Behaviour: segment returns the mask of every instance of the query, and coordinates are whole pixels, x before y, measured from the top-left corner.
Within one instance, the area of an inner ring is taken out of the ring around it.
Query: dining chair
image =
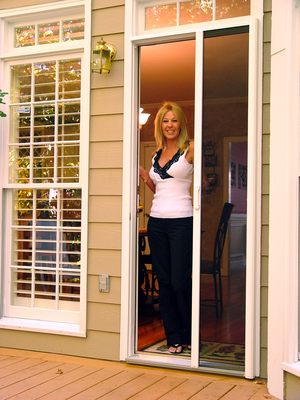
[[[231,203],[225,202],[223,208],[220,218],[214,242],[213,256],[211,260],[201,260],[201,274],[212,275],[213,279],[214,291],[214,298],[210,299],[202,300],[204,302],[213,302],[213,305],[216,309],[216,313],[217,319],[219,316],[219,309],[222,316],[223,308],[222,278],[221,267],[221,260],[223,252],[224,246],[225,241],[228,228],[228,224],[234,205]]]
[[[150,293],[151,297],[151,305],[158,303],[159,290],[157,277],[153,270],[152,265],[152,261],[150,253],[146,251],[147,245],[147,232],[141,232],[139,236],[139,265],[140,283],[140,287],[142,286],[146,301]]]

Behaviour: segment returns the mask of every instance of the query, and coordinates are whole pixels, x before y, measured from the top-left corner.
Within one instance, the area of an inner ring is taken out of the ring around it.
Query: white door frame
[[[199,366],[198,357],[199,351],[197,324],[193,327],[191,359],[134,354],[135,334],[135,314],[136,310],[135,297],[136,220],[135,216],[137,207],[137,156],[137,124],[138,96],[137,92],[138,60],[138,46],[187,39],[196,38],[196,71],[195,106],[201,111],[202,97],[196,93],[202,93],[200,79],[202,68],[201,60],[203,31],[236,27],[248,25],[249,29],[248,130],[248,187],[247,202],[248,206],[247,219],[247,242],[246,313],[246,354],[245,377],[250,379],[259,375],[260,291],[260,210],[261,192],[260,188],[261,172],[261,111],[259,106],[261,98],[261,57],[262,41],[258,41],[258,24],[256,19],[249,17],[243,17],[232,20],[217,21],[181,29],[178,33],[171,34],[170,32],[132,37],[128,33],[125,39],[125,73],[124,116],[123,182],[123,214],[122,237],[122,275],[121,298],[121,322],[120,359],[132,362],[180,368],[190,368],[199,370],[214,371]],[[195,267],[193,283],[193,302],[192,317],[194,321],[198,321],[200,316],[200,305],[199,297],[200,275]],[[200,227],[200,208],[198,199],[195,203],[194,214],[194,234],[201,231]],[[201,188],[201,168],[195,168],[194,185],[194,194]],[[198,246],[194,246],[193,263],[199,265],[200,255],[200,236]],[[195,120],[195,132],[201,132],[202,126],[201,112],[197,112]],[[201,144],[199,137],[195,139],[195,148]],[[199,159],[200,155],[196,156],[195,163],[201,164]],[[229,372],[218,370],[218,372]]]

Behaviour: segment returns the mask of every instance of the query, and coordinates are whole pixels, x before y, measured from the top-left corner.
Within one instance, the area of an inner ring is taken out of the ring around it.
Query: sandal
[[[180,344],[173,344],[175,345],[171,345],[168,349],[168,352],[171,354],[179,354],[183,352],[183,346]]]

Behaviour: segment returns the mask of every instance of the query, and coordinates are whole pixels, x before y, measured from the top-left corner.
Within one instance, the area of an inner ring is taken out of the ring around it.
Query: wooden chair
[[[226,202],[223,207],[218,226],[215,238],[213,256],[212,260],[201,260],[201,274],[212,275],[213,279],[214,289],[214,299],[210,300],[203,300],[204,302],[208,301],[212,301],[216,309],[216,313],[217,319],[219,316],[219,309],[221,316],[223,311],[222,281],[221,268],[221,262],[228,225],[232,210],[234,205]]]
[[[146,252],[146,247],[147,247],[146,243],[147,233],[145,232],[140,232],[139,239],[139,287],[142,288],[144,295],[145,302],[151,294],[151,303],[152,305],[158,302],[159,290],[157,277],[153,270],[152,265],[151,253]],[[147,267],[147,265],[151,266],[149,270]]]

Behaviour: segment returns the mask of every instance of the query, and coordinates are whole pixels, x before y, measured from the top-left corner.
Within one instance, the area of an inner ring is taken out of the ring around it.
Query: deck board
[[[77,392],[79,393],[69,399],[76,400],[93,400],[110,393],[123,386],[130,382],[134,385],[133,381],[137,378],[142,375],[142,371],[128,370],[130,371],[123,371],[112,376],[104,381],[97,382],[96,384],[91,387],[86,389],[83,393],[83,391]],[[50,398],[45,400],[51,400]]]
[[[251,381],[244,379],[202,373],[194,371],[183,371],[135,365],[118,362],[91,359],[53,354],[42,353],[19,350],[0,348],[0,399],[19,400],[94,400],[98,399],[107,400],[158,400],[259,400],[277,400],[268,394],[264,380]]]
[[[69,398],[88,389],[93,386],[98,382],[104,381],[111,375],[111,371],[104,369],[98,369],[86,376],[82,377],[71,383],[55,391],[55,395],[57,400]],[[53,394],[51,393],[48,395],[43,397],[43,400],[53,399]]]
[[[106,400],[125,400],[140,392],[146,388],[151,386],[160,380],[160,376],[155,374],[151,374],[143,374],[139,376],[132,381],[128,382],[120,387],[101,397],[101,399]]]
[[[54,391],[85,376],[86,375],[91,374],[94,370],[90,367],[83,366],[83,367],[73,364],[67,364],[65,365],[61,365],[57,370],[53,372],[51,379],[43,383],[33,387],[29,387],[24,393],[24,391],[17,395],[11,398],[10,400],[22,400],[26,397],[26,400],[33,400],[37,399]]]
[[[34,366],[38,364],[41,364],[41,360],[35,359],[25,359],[16,363],[11,364],[4,368],[1,368],[0,371],[0,377],[3,378],[9,375],[15,374],[20,371],[26,370],[26,369]]]
[[[172,390],[168,393],[161,397],[162,400],[171,400],[178,399],[185,400],[189,399],[194,395],[199,392],[210,383],[210,382],[203,379],[199,378],[197,379],[190,379],[186,381]]]
[[[202,390],[193,396],[190,400],[217,400],[221,398],[235,387],[234,384],[229,383],[222,381],[218,381],[216,382],[212,382],[208,385]]]
[[[28,377],[25,379],[20,379],[19,381],[5,387],[0,390],[0,399],[3,400],[15,396],[24,392],[33,387],[35,387],[54,378],[55,374],[57,374],[57,370],[58,370],[57,366],[53,366],[53,367],[32,376]]]
[[[222,400],[248,400],[254,395],[257,390],[255,387],[243,386],[235,386],[235,387],[224,396],[223,396]]]
[[[185,382],[186,382],[186,379],[172,376],[165,376],[162,372],[160,380],[156,382],[156,384],[152,386],[147,388],[133,396],[132,396],[131,400],[154,400],[159,399],[163,396],[170,392],[175,388],[181,385]]]
[[[1,395],[3,388],[13,385],[28,378],[34,377],[34,376],[38,377],[43,372],[55,367],[57,368],[62,363],[58,362],[46,362],[44,361],[25,370],[18,371],[15,373],[2,378],[0,378],[0,399],[2,400]]]
[[[1,373],[1,369],[5,369],[8,366],[12,364],[14,364],[24,360],[24,358],[14,357],[10,358],[6,358],[0,361],[0,371]]]

